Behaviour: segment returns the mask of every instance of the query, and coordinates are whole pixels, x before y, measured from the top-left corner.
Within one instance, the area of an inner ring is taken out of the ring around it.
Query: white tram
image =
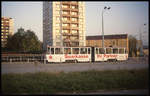
[[[120,48],[122,47],[118,48],[106,47],[105,48],[95,47],[94,49],[95,53],[94,51],[95,55],[94,53],[95,57],[95,60],[93,61],[102,61],[115,60],[115,61],[126,60],[128,59],[128,54],[125,48]]]
[[[126,60],[128,59],[128,55],[125,48],[116,48],[108,47],[104,48],[98,47],[54,47],[48,46],[47,49],[46,58],[47,62],[66,62],[70,61],[79,62],[91,62],[100,61],[117,60]]]
[[[91,47],[48,47],[47,50],[46,58],[48,62],[63,62],[70,61],[85,62],[89,62],[91,59]]]

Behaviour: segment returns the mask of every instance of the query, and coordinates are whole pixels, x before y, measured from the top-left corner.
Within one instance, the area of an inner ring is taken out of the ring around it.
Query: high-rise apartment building
[[[2,17],[1,20],[1,47],[5,47],[5,45],[7,42],[8,35],[13,35],[14,31],[14,22],[12,18],[6,17]]]
[[[62,2],[57,1],[53,2],[50,2],[46,1],[48,2],[43,2],[43,46],[44,50],[46,49],[47,45],[52,46],[85,46],[86,44],[85,27],[85,7],[84,2],[72,1],[60,1]]]

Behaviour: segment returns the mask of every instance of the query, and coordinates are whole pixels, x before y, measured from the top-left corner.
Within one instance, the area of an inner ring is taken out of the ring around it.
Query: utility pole
[[[104,26],[103,15],[106,9],[107,10],[108,10],[112,7],[107,7],[105,6],[102,12],[102,47],[104,48],[105,47],[104,44]]]

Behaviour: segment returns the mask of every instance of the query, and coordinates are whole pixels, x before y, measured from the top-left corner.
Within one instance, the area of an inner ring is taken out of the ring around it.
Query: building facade
[[[57,2],[59,1],[51,2],[46,1],[44,2],[43,3],[43,47],[45,51],[47,46],[47,45],[52,46],[86,46],[85,26],[85,7],[84,2],[72,1],[65,1]]]
[[[2,17],[1,20],[1,47],[5,47],[5,46],[7,42],[8,35],[13,35],[14,33],[14,20],[12,18],[6,17]]]
[[[128,50],[127,51],[129,50],[128,45],[128,35],[126,34],[117,34],[115,35],[104,35],[104,46],[107,47],[124,47]],[[102,36],[86,36],[86,46],[94,46],[92,47],[96,46],[94,47],[98,46],[96,47],[102,47]]]

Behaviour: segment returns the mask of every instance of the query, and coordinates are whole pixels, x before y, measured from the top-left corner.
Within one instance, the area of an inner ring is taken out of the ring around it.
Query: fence
[[[42,63],[43,61],[43,63],[46,62],[45,55],[46,54],[2,54],[1,61],[2,62],[33,62],[37,61]]]
[[[46,64],[46,60],[45,56],[47,55],[43,54],[2,54],[1,58],[1,62],[11,62],[9,63],[14,62],[38,62]],[[137,61],[137,63],[144,62],[142,63],[148,62],[149,58],[148,60],[148,57],[129,57],[127,61],[126,59],[126,63],[132,62],[136,63]]]

